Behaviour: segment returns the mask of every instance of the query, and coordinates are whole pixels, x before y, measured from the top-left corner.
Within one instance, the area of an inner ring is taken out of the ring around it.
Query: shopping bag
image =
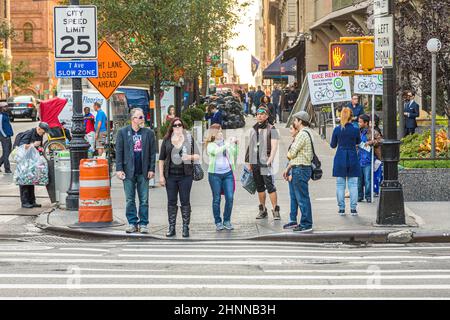
[[[42,156],[39,153],[34,147],[30,147],[26,150],[24,146],[20,146],[18,150],[16,156],[16,161],[17,163],[13,178],[15,183],[18,185],[40,185],[44,186],[49,183],[48,172],[48,164],[46,159]]]
[[[241,177],[241,181],[243,188],[249,192],[251,194],[255,194],[256,190],[256,184],[253,178],[253,175],[251,171],[245,166],[244,165],[243,171]]]

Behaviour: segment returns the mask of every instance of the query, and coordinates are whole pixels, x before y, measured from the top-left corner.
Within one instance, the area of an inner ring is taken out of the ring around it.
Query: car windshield
[[[14,98],[14,102],[24,103],[27,102],[32,102],[32,97],[28,96],[22,96]]]
[[[118,90],[125,93],[128,104],[130,106],[143,108],[144,110],[148,108],[149,102],[148,92],[147,89],[133,89],[129,88],[119,87],[119,89]]]

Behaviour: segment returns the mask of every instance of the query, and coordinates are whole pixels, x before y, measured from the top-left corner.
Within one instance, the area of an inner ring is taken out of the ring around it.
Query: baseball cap
[[[49,125],[45,122],[40,122],[38,126],[38,127],[42,129],[47,133],[48,133],[49,129]]]
[[[269,110],[264,106],[260,106],[257,110],[257,113],[264,113],[269,114]]]
[[[293,116],[298,119],[302,120],[309,123],[310,121],[310,117],[308,113],[304,111],[300,111],[296,113]]]

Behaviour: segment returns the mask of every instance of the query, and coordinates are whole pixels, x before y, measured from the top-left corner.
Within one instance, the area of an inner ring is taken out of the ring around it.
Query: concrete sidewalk
[[[269,219],[255,220],[258,210],[258,195],[251,195],[240,186],[239,176],[242,170],[242,164],[238,166],[235,198],[232,219],[235,230],[216,232],[212,212],[212,197],[207,176],[201,182],[194,182],[191,197],[192,210],[189,240],[264,239],[295,241],[363,241],[386,242],[431,241],[450,241],[450,202],[415,202],[405,203],[407,219],[405,226],[375,226],[377,203],[358,203],[359,216],[355,217],[349,215],[342,217],[337,214],[337,205],[335,193],[335,180],[332,176],[332,163],[335,151],[330,148],[327,142],[323,140],[316,134],[315,139],[316,152],[322,162],[324,174],[322,180],[310,182],[310,192],[313,210],[314,230],[311,234],[299,234],[289,230],[283,230],[282,226],[289,221],[289,198],[288,185],[282,178],[282,169],[278,170],[276,177],[276,186],[278,190],[278,202],[281,208],[281,221],[273,221],[268,201]],[[167,219],[167,198],[165,188],[157,187],[150,190],[150,206],[149,223],[150,235],[125,234],[125,201],[122,182],[113,176],[112,181],[112,193],[114,220],[123,224],[115,227],[97,228],[76,228],[72,225],[78,222],[78,213],[56,209],[53,212],[41,215],[37,220],[37,227],[54,232],[96,236],[134,238],[138,237],[164,239],[168,224]],[[284,167],[286,152],[291,140],[288,129],[278,126],[282,138],[280,146],[280,168]],[[177,222],[177,235],[174,239],[181,239],[181,215],[179,211]],[[246,151],[241,140],[240,157]],[[249,119],[246,129],[250,128],[253,121]],[[238,134],[233,130],[227,130],[227,134]],[[349,212],[349,199],[346,199]]]

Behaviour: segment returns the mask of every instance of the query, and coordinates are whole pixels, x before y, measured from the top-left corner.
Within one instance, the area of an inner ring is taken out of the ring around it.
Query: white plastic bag
[[[17,163],[15,172],[14,173],[14,182],[18,185],[46,185],[49,183],[48,172],[48,164],[44,157],[42,157],[39,153],[34,147],[30,147],[26,150],[24,145],[19,147],[16,154],[15,159]]]

